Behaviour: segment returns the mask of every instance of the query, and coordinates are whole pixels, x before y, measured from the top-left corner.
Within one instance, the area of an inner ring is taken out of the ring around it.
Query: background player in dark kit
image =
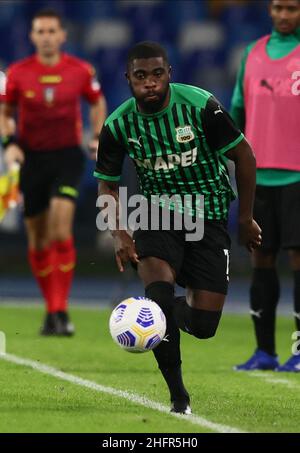
[[[252,252],[252,280],[250,294],[251,313],[255,331],[257,347],[251,358],[244,363],[235,367],[237,370],[272,369],[279,371],[300,372],[300,356],[292,355],[285,364],[280,366],[276,352],[275,331],[276,310],[280,293],[280,286],[276,266],[277,256],[280,248],[287,250],[294,280],[294,312],[296,328],[300,332],[300,203],[300,165],[298,116],[300,112],[299,103],[299,92],[293,90],[293,85],[297,82],[293,77],[294,71],[299,70],[300,52],[300,0],[271,0],[270,11],[274,27],[271,34],[253,42],[246,48],[240,69],[232,101],[231,113],[237,125],[244,131],[254,150],[257,162],[257,184],[254,208],[254,215],[263,230],[262,248]]]

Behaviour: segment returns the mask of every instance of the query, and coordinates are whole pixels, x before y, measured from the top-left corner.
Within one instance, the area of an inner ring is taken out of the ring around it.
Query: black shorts
[[[135,241],[137,253],[140,259],[151,256],[164,260],[172,267],[176,274],[176,283],[183,287],[188,287],[192,289],[200,289],[223,294],[227,294],[229,277],[229,253],[231,242],[226,226],[226,222],[222,221],[209,220],[204,223],[204,234],[203,239],[199,241],[189,242],[185,240],[186,231],[148,231],[138,230],[134,232],[133,237]]]
[[[300,182],[282,186],[271,187],[258,185],[256,191],[254,210],[254,217],[262,230],[262,243],[261,248],[266,251],[272,251],[276,252],[280,247],[286,249],[295,248],[300,247]]]
[[[73,147],[55,151],[39,152],[25,151],[25,162],[21,169],[20,180],[20,187],[24,197],[24,213],[25,217],[32,217],[44,211],[49,205],[50,199],[54,197],[65,197],[75,201],[78,195],[78,191],[80,180],[84,167],[84,155],[81,147]]]

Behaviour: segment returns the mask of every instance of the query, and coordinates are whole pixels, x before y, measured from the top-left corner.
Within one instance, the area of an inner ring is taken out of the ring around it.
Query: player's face
[[[135,59],[130,66],[128,73],[126,75],[132,93],[136,100],[141,111],[145,113],[154,113],[160,111],[168,105],[169,99],[168,97],[169,91],[170,73],[171,69],[162,57],[152,57],[154,58],[140,59]]]
[[[293,33],[300,24],[300,2],[297,0],[272,0],[270,7],[270,14],[272,18],[275,30],[283,34],[289,34]]]
[[[33,43],[36,48],[38,54],[45,56],[52,56],[58,53],[60,49],[66,38],[66,34],[61,25],[58,19],[52,18],[43,17],[41,18],[37,18],[33,21],[31,34],[30,36]]]

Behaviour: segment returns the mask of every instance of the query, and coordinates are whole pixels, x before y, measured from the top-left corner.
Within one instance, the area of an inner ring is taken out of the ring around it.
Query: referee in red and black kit
[[[106,115],[106,103],[92,66],[85,61],[61,52],[61,48],[67,37],[59,14],[51,10],[45,10],[38,13],[33,17],[30,38],[36,49],[35,54],[10,66],[7,72],[6,89],[2,98],[0,123],[2,142],[5,149],[4,157],[8,167],[17,160],[22,164],[20,184],[24,197],[24,211],[29,250],[28,255],[32,271],[39,284],[47,306],[47,314],[41,330],[41,335],[72,335],[74,330],[67,313],[67,303],[75,265],[76,255],[72,233],[76,199],[78,195],[78,188],[84,165],[84,157],[80,146],[82,125],[80,109],[80,97],[85,98],[90,104],[90,116],[92,135],[90,146],[95,153],[99,134]],[[17,136],[11,135],[11,124],[17,110],[18,115]]]

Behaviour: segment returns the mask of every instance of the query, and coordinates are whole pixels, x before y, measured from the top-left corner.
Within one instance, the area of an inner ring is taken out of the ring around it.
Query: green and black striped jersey
[[[163,110],[154,114],[144,114],[138,111],[135,99],[131,98],[125,102],[108,117],[100,135],[97,162],[94,176],[108,181],[119,181],[121,175],[123,161],[126,153],[134,160],[142,193],[148,199],[153,195],[175,195],[200,194],[204,196],[204,218],[209,219],[226,219],[230,202],[235,196],[230,184],[229,178],[223,155],[227,151],[237,145],[245,137],[236,127],[228,114],[210,92],[196,87],[176,83],[169,86],[171,91],[169,105]],[[192,214],[201,216],[199,211],[196,202],[192,209]]]

